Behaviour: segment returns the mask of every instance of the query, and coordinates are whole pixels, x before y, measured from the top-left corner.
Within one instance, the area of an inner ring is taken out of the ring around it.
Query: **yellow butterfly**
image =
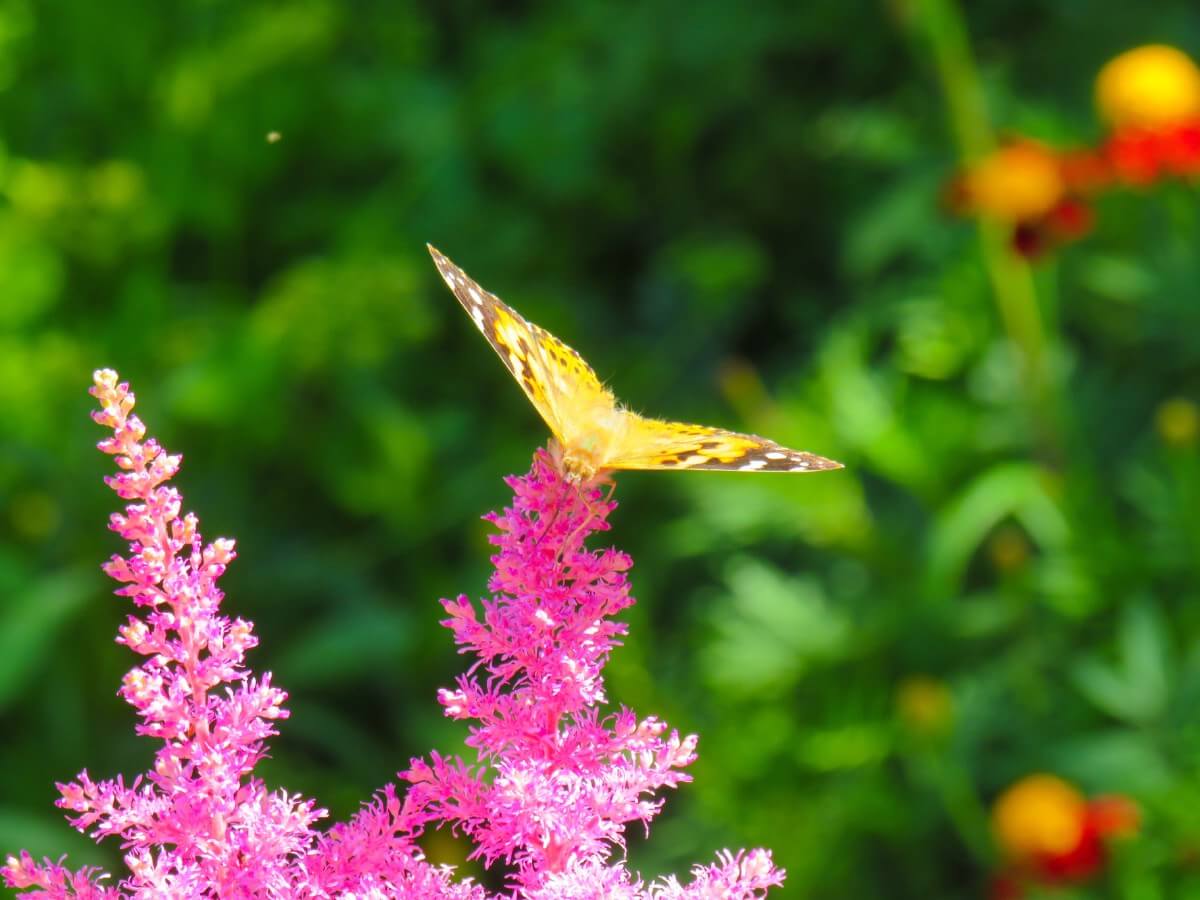
[[[661,470],[684,469],[756,472],[808,472],[841,468],[841,464],[814,454],[790,449],[761,437],[698,425],[649,419],[622,407],[580,355],[553,335],[529,321],[481,287],[434,247],[427,245],[440,274],[551,429],[558,445],[557,452],[566,473],[584,482],[609,469]]]

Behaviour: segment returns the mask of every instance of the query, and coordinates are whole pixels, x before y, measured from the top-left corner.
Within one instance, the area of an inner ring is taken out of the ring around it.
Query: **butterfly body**
[[[688,469],[715,471],[806,472],[840,468],[841,464],[810,453],[789,449],[765,438],[694,424],[663,421],[644,417],[620,405],[579,354],[550,333],[528,321],[493,294],[486,291],[432,246],[428,247],[442,277],[549,426],[557,442],[556,453],[565,472],[584,482],[606,471],[617,469],[665,470]]]

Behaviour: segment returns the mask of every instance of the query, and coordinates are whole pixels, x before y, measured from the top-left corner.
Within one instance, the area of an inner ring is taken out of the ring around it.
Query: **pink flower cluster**
[[[115,457],[119,473],[106,481],[128,505],[110,524],[129,544],[128,555],[113,557],[104,567],[139,611],[122,626],[118,640],[143,658],[125,677],[120,693],[141,718],[136,731],[160,741],[153,768],[127,785],[121,778],[96,782],[85,773],[58,788],[72,825],[98,839],[117,837],[125,851],[126,875],[115,885],[97,869],[72,869],[22,853],[0,870],[6,884],[40,898],[443,898],[455,900],[514,898],[759,898],[784,878],[766,850],[721,854],[715,864],[695,867],[687,886],[670,876],[647,885],[624,865],[624,828],[634,820],[647,825],[662,807],[656,791],[690,779],[682,770],[695,759],[695,736],[682,738],[653,717],[640,720],[628,709],[604,716],[603,665],[626,628],[612,618],[632,603],[626,575],[632,560],[618,550],[588,551],[584,539],[605,528],[614,503],[562,476],[540,451],[529,474],[507,480],[515,494],[513,507],[488,517],[499,529],[490,598],[479,611],[465,597],[443,602],[459,651],[478,658],[454,688],[439,695],[447,716],[473,722],[467,743],[477,754],[473,764],[433,753],[400,774],[408,789],[387,785],[350,820],[320,832],[314,824],[326,814],[312,802],[266,786],[252,774],[278,719],[286,718],[285,693],[246,669],[245,654],[258,643],[250,623],[221,615],[217,581],[235,554],[232,540],[201,541],[194,514],[181,515],[181,497],[167,483],[179,469],[180,457],[165,453],[132,412],[135,397],[110,369],[95,373],[96,421],[114,432],[99,447]],[[500,896],[425,860],[415,840],[427,829],[446,825],[468,837],[486,866],[505,865],[511,892]]]

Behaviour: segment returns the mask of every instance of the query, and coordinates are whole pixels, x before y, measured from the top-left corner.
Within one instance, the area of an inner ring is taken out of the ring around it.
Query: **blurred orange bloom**
[[[1125,52],[1113,58],[1100,71],[1095,82],[1095,99],[1100,115],[1113,129],[1136,128],[1154,129],[1200,117],[1200,70],[1189,56],[1176,48],[1164,45],[1146,45]]]
[[[960,215],[974,215],[1010,226],[1012,249],[1029,258],[1084,236],[1092,227],[1094,215],[1089,201],[1094,194],[1115,186],[1150,186],[1166,176],[1200,179],[1200,69],[1186,53],[1167,45],[1147,45],[1124,52],[1109,61],[1096,77],[1095,96],[1098,110],[1112,130],[1098,148],[1058,151],[1026,138],[1006,145],[980,160],[950,182],[945,195],[951,209]]]
[[[1066,853],[1078,845],[1083,832],[1087,803],[1082,793],[1060,778],[1046,774],[1036,774],[1025,777],[1010,787],[997,799],[992,812],[993,829],[998,843],[1007,859],[1025,861]]]
[[[1005,862],[1005,869],[995,881],[995,896],[1020,897],[1020,883],[1053,884],[1085,881],[1103,868],[1106,860],[1105,838],[1135,834],[1141,821],[1138,807],[1126,797],[1115,795],[1088,799],[1076,788],[1062,779],[1048,774],[1034,774],[1020,780],[1006,790],[995,802],[992,813],[993,832]]]
[[[1022,139],[1001,147],[978,162],[951,182],[945,195],[950,208],[958,214],[979,216],[1012,227],[1012,247],[1023,256],[1033,257],[1055,246],[1077,239],[1090,230],[1093,219],[1091,208],[1082,198],[1112,182],[1109,161],[1104,155],[1084,150],[1061,154],[1035,141]]]
[[[1033,141],[1021,141],[999,148],[973,166],[962,176],[959,186],[963,211],[1009,223],[1039,219],[1055,207],[1062,198],[1065,188],[1057,156],[1049,149]]]

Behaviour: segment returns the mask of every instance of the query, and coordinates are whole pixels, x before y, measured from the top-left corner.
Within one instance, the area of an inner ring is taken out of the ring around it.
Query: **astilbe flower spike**
[[[98,869],[77,870],[21,852],[0,871],[6,884],[40,898],[284,898],[499,900],[503,898],[722,898],[753,900],[784,880],[767,851],[723,852],[713,865],[695,867],[688,885],[671,876],[647,885],[623,863],[624,828],[633,821],[647,826],[662,806],[655,792],[690,779],[682,770],[695,759],[696,736],[682,737],[654,718],[639,719],[627,708],[605,716],[602,669],[626,628],[612,617],[633,603],[626,576],[632,561],[618,550],[587,551],[584,539],[607,526],[612,504],[595,488],[563,476],[547,453],[539,452],[528,475],[508,479],[516,497],[511,508],[488,517],[497,527],[493,598],[482,603],[482,617],[465,597],[443,602],[459,651],[478,658],[454,689],[439,694],[447,716],[473,722],[467,743],[478,756],[474,764],[434,753],[402,773],[407,792],[388,784],[350,820],[319,833],[313,825],[326,814],[310,800],[268,789],[252,773],[285,710],[286,693],[246,669],[245,654],[258,643],[250,623],[221,615],[217,581],[235,555],[232,540],[203,544],[194,514],[180,515],[181,497],[168,483],[181,463],[152,440],[133,411],[134,396],[113,371],[100,370],[92,390],[102,408],[93,417],[114,432],[99,447],[115,457],[119,473],[106,481],[128,505],[110,524],[130,544],[127,556],[115,556],[103,567],[140,611],[120,629],[119,641],[144,658],[125,678],[120,693],[141,717],[137,732],[161,741],[152,771],[132,781],[93,781],[86,772],[58,789],[73,826],[99,839],[117,837],[125,851],[126,876],[115,885]],[[451,867],[428,864],[415,841],[427,827],[445,824],[474,841],[473,857],[509,866],[511,893],[492,895],[469,879],[454,881]]]
[[[633,603],[626,574],[632,560],[618,550],[588,551],[583,544],[589,533],[608,529],[607,517],[616,504],[601,499],[601,490],[562,477],[548,453],[540,452],[529,475],[507,479],[515,496],[512,507],[487,517],[500,531],[490,539],[498,548],[489,587],[495,598],[483,601],[481,615],[464,596],[444,603],[459,651],[479,657],[475,668],[439,696],[448,716],[473,722],[467,742],[486,765],[472,768],[460,760],[415,761],[406,774],[424,817],[467,833],[486,864],[501,858],[514,867],[513,885],[523,897],[754,897],[783,879],[765,852],[723,858],[719,865],[697,871],[695,883],[685,890],[672,880],[646,889],[611,855],[624,847],[624,826],[636,821],[647,825],[662,807],[654,792],[691,779],[681,770],[695,759],[696,736],[681,737],[655,718],[639,719],[627,708],[602,718],[599,709],[606,699],[601,669],[627,628],[612,617]]]

